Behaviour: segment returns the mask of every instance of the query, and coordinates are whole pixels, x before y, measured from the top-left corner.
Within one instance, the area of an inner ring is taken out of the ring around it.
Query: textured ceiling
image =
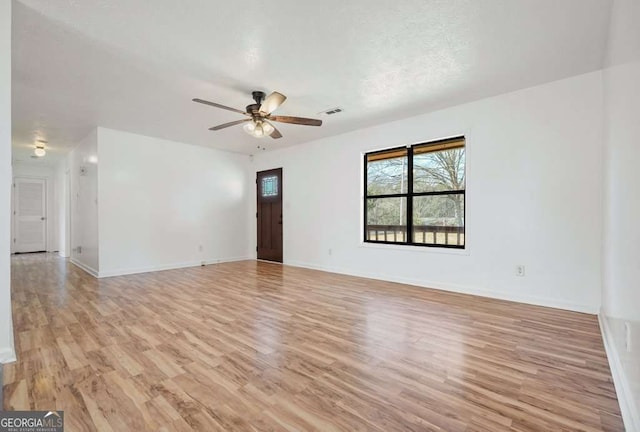
[[[50,161],[65,153],[92,128],[98,125],[152,136],[250,154],[260,145],[270,149],[293,145],[347,131],[599,69],[603,61],[610,2],[599,0],[327,0],[319,2],[292,0],[227,2],[207,0],[18,0],[13,7],[13,135],[15,159],[27,159],[36,137],[48,140]],[[278,124],[284,139],[253,139],[236,126],[216,133],[206,130],[210,126],[238,119],[240,115],[193,103],[194,96],[243,109],[250,101],[251,90],[280,91],[290,97],[277,114],[323,118],[325,124],[320,128]],[[339,115],[319,117],[319,111],[339,106],[346,110]]]

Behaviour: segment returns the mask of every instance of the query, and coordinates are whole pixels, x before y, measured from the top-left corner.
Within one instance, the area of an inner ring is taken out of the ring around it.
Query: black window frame
[[[364,153],[364,168],[363,219],[364,224],[363,229],[363,240],[365,243],[378,244],[385,244],[405,246],[414,246],[435,248],[458,249],[462,250],[466,249],[467,242],[466,233],[466,175],[464,189],[460,190],[433,191],[431,192],[414,192],[413,169],[414,148],[419,147],[442,145],[451,142],[463,141],[465,150],[465,164],[464,168],[466,173],[466,136],[459,136],[414,144],[407,146],[395,147]],[[413,242],[413,198],[423,196],[454,195],[459,194],[463,196],[464,210],[463,216],[464,224],[462,228],[462,233],[464,236],[464,245],[450,244],[420,243]],[[367,200],[373,198],[406,198],[406,230],[405,241],[368,240],[367,219]],[[401,193],[370,195],[368,193],[368,157],[371,155],[387,153],[402,150],[407,150],[407,193]]]

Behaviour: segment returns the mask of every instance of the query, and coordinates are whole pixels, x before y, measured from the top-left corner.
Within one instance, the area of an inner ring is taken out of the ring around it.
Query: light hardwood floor
[[[13,311],[18,362],[4,366],[5,410],[64,409],[67,431],[281,431],[557,431],[622,431],[623,426],[597,322],[594,316],[252,261],[97,280],[76,267],[52,255],[13,257]]]

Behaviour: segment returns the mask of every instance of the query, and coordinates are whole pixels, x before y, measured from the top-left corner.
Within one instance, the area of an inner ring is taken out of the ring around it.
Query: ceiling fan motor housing
[[[255,116],[259,115],[260,104],[251,104],[246,107],[246,112],[250,114],[255,117]]]

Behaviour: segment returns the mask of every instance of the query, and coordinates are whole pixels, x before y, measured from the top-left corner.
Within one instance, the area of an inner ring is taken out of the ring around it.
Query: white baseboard
[[[606,319],[601,314],[597,314],[600,326],[605,349],[608,359],[623,420],[627,432],[640,432],[640,414],[637,409],[629,383],[624,370],[609,326]]]
[[[15,350],[12,348],[2,348],[4,349],[0,349],[0,364],[4,364],[14,362],[16,361],[16,357]],[[0,383],[1,386],[3,384],[1,383]]]
[[[139,268],[121,269],[100,271],[97,277],[102,278],[121,276],[128,275],[161,271],[178,269],[182,268],[195,267],[203,265],[208,265],[221,263],[248,260],[252,258],[246,256],[244,257],[231,257],[227,258],[211,259],[200,261],[193,261],[163,265],[143,267]]]
[[[97,278],[98,276],[98,272],[94,269],[78,261],[73,258],[70,258],[70,262],[83,270],[92,276]]]
[[[244,256],[242,257],[236,257],[228,258],[216,259],[205,261],[205,265],[219,264],[221,263],[234,262],[250,260],[254,259],[248,256]]]
[[[491,298],[535,305],[596,315],[599,312],[598,308],[589,305],[579,304],[551,298],[533,296],[514,293],[507,293],[482,289],[474,287],[435,281],[427,281],[419,279],[405,278],[373,273],[367,273],[332,267],[327,267],[296,261],[289,261],[284,264],[288,265],[348,275],[416,286],[426,288]]]

